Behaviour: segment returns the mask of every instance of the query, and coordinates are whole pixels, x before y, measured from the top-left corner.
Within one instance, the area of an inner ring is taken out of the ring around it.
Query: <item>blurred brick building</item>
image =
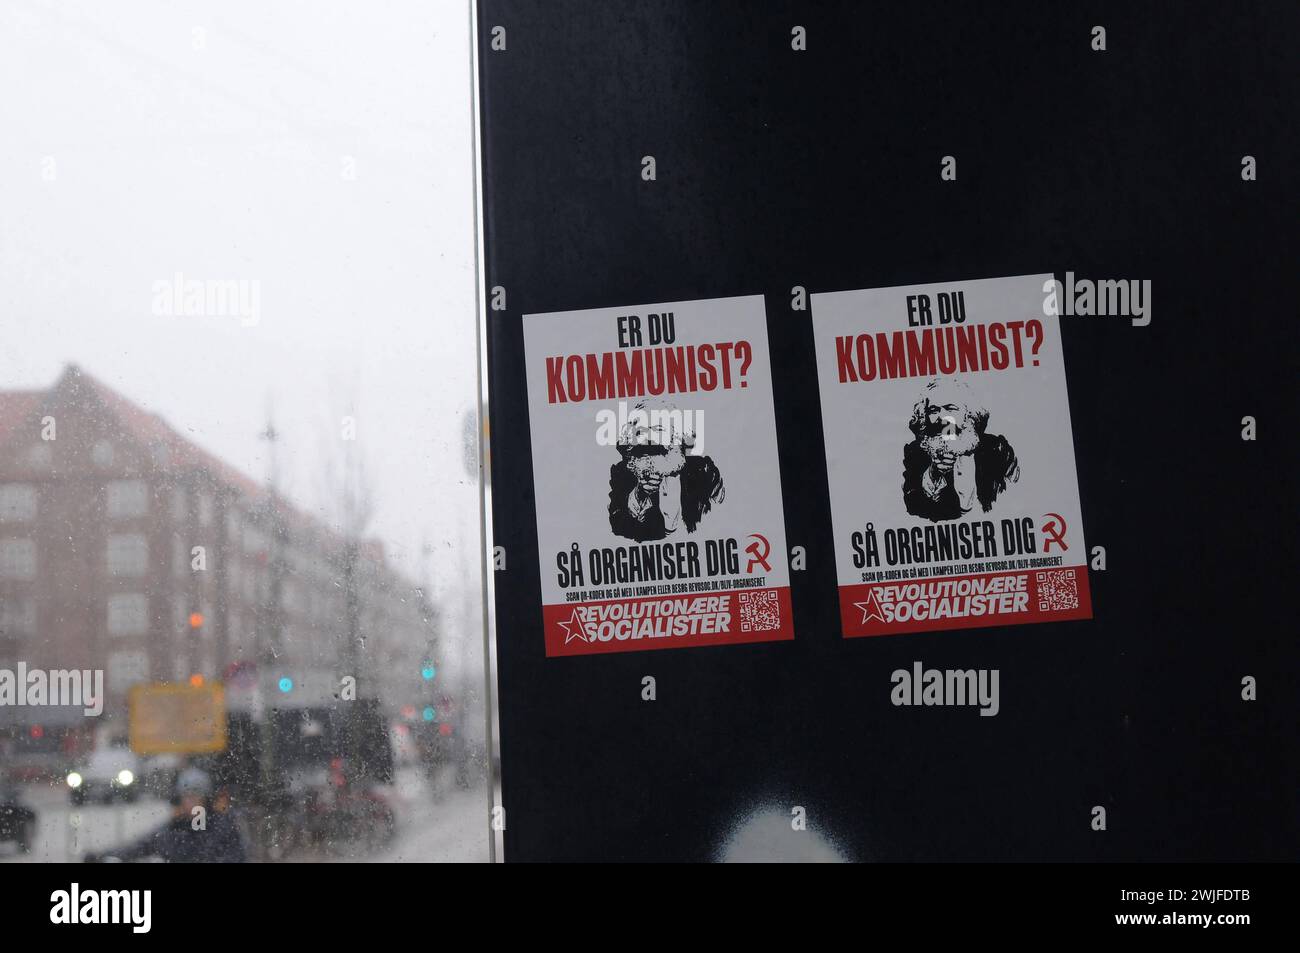
[[[317,705],[332,699],[347,675],[355,677],[358,697],[378,698],[390,713],[419,701],[421,673],[436,656],[434,608],[420,589],[389,566],[379,542],[349,541],[186,439],[159,417],[136,405],[72,365],[49,390],[0,392],[0,668],[103,669],[106,676],[105,718],[121,726],[127,688],[140,681],[232,680],[232,703],[255,682],[265,705]],[[19,730],[52,713],[26,708],[0,709],[0,732]]]

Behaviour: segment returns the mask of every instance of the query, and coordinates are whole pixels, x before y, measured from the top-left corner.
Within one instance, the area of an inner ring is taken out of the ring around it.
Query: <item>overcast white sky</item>
[[[420,550],[427,539],[436,591],[464,608],[463,586],[477,594],[477,488],[465,465],[463,427],[475,393],[473,177],[468,5],[464,0],[167,0],[4,0],[0,5],[0,389],[49,385],[73,361],[257,479],[267,473],[266,444],[256,439],[271,404],[283,436],[281,462],[287,490],[307,508],[322,512],[325,485],[320,475],[321,447],[337,444],[339,416],[352,413],[379,507],[371,529],[413,579],[424,576]],[[260,281],[261,323],[244,327],[238,318],[153,315],[153,284],[179,272],[187,278]]]

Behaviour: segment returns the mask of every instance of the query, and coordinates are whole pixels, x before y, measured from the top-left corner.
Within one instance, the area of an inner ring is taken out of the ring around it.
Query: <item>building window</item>
[[[211,496],[206,493],[200,492],[197,497],[198,508],[198,516],[200,525],[206,527],[211,525],[214,512],[213,501]]]
[[[171,516],[174,521],[184,523],[188,518],[188,497],[186,488],[178,486],[172,489],[171,498]]]
[[[144,536],[132,534],[109,535],[107,545],[107,567],[110,574],[125,576],[144,576],[148,569],[148,547]]]
[[[132,593],[130,594],[116,594],[109,597],[107,605],[107,628],[110,635],[139,635],[146,634],[148,630],[148,611],[149,605],[147,595]]]
[[[27,465],[35,469],[47,469],[52,461],[52,454],[51,447],[45,443],[39,443],[31,446],[27,451],[25,457]]]
[[[255,554],[267,551],[267,539],[264,534],[251,526],[245,526],[243,534],[242,544],[244,552]]]
[[[146,514],[148,507],[148,488],[146,482],[139,480],[114,480],[108,482],[106,488],[106,504],[107,514],[110,518],[119,519],[140,517]]]
[[[33,636],[36,631],[36,604],[34,599],[24,598],[0,597],[0,636]]]
[[[107,665],[107,681],[109,690],[122,694],[133,685],[148,680],[148,655],[143,651],[121,651],[109,653]]]
[[[34,541],[27,539],[0,539],[0,578],[23,580],[30,580],[36,577],[36,550]]]
[[[24,522],[34,520],[36,513],[36,490],[34,486],[26,484],[9,483],[0,485],[0,522]]]
[[[185,575],[188,562],[186,549],[184,541],[179,535],[173,535],[172,540],[172,561],[173,575],[178,577]]]
[[[114,449],[112,444],[106,441],[100,441],[95,443],[92,449],[92,460],[95,465],[102,468],[112,466],[114,459]]]

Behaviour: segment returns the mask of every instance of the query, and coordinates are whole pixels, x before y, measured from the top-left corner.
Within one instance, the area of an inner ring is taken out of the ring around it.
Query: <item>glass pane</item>
[[[0,84],[16,93],[0,101],[0,516],[0,690],[15,693],[0,718],[0,859],[59,861],[107,857],[183,860],[487,860],[489,807],[485,735],[469,12],[463,3],[323,1],[306,6],[251,0],[112,6],[86,0],[0,7]]]

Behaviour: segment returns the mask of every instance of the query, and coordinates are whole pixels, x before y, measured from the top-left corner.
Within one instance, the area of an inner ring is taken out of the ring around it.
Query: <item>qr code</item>
[[[1075,568],[1036,572],[1038,607],[1040,612],[1078,609],[1079,599]]]
[[[781,610],[777,591],[742,592],[739,596],[741,632],[764,632],[780,630],[781,624]]]

